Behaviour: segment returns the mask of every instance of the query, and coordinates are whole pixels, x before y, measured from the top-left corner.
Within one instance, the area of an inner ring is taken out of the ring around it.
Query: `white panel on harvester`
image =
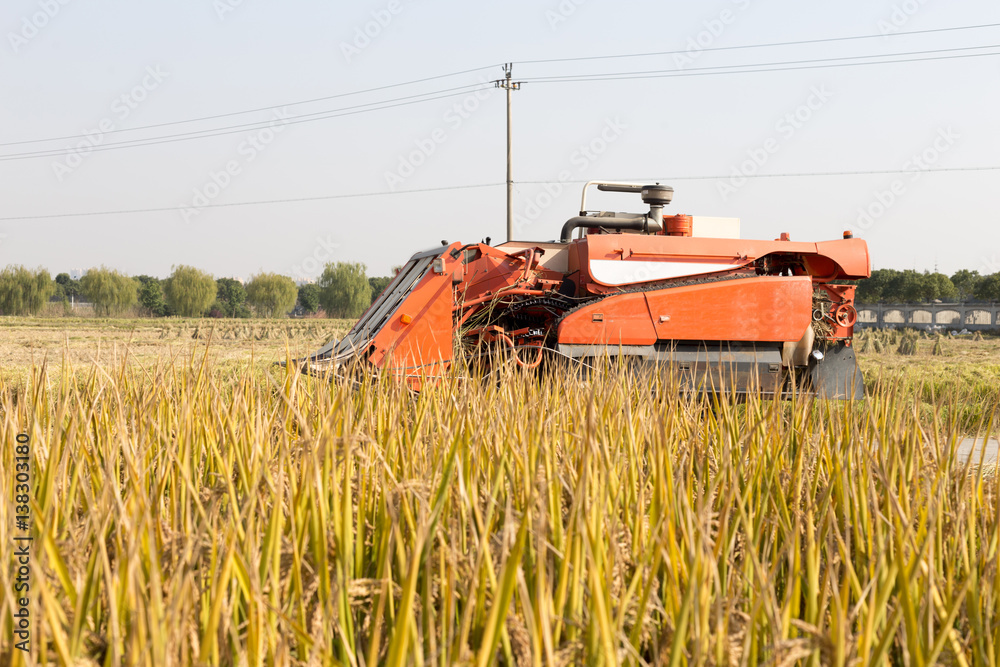
[[[736,239],[740,239],[740,218],[730,218],[699,216],[693,216],[692,221],[692,236],[702,238],[715,238]]]

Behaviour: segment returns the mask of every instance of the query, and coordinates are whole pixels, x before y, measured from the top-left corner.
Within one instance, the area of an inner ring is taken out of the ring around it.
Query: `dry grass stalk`
[[[955,439],[964,434],[955,418],[925,417],[907,408],[897,386],[885,386],[858,404],[683,398],[663,379],[633,378],[622,368],[586,380],[560,370],[540,378],[508,370],[485,381],[455,377],[416,395],[389,381],[317,381],[289,370],[221,369],[195,359],[187,369],[94,368],[84,380],[74,374],[0,387],[2,468],[9,471],[16,432],[30,432],[34,442],[36,617],[33,662],[181,665],[244,661],[248,665],[289,664],[748,664],[985,664],[996,658],[1000,578],[995,564],[1000,537],[996,479],[956,458]],[[0,508],[0,561],[11,563],[9,503]],[[3,568],[0,626],[10,629],[11,585]],[[0,492],[10,498],[10,477],[3,476]],[[983,434],[993,430],[991,415],[978,426]],[[938,397],[941,404],[964,400],[958,395]],[[996,413],[996,392],[983,414]]]

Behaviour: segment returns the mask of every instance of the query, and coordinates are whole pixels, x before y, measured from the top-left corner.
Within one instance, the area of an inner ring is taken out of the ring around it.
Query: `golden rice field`
[[[682,397],[666,383],[613,370],[589,380],[555,370],[540,379],[509,369],[484,379],[455,376],[415,396],[391,381],[319,381],[271,364],[301,348],[315,347],[327,330],[251,341],[234,338],[157,337],[162,323],[49,325],[19,320],[0,324],[4,368],[0,372],[0,664],[119,665],[904,665],[992,665],[1000,661],[1000,504],[995,466],[961,461],[956,448],[963,437],[995,433],[1000,394],[998,342],[948,340],[938,355],[922,340],[914,357],[883,350],[863,355],[872,396],[855,404],[749,399],[745,402]],[[14,649],[16,437],[23,432],[31,439],[30,653]]]

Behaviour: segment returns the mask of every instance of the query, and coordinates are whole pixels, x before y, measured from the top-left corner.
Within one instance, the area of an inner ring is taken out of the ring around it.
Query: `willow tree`
[[[164,281],[164,292],[168,305],[178,315],[185,317],[201,317],[215,300],[217,292],[217,283],[211,275],[193,267],[181,265],[174,268],[172,275]]]
[[[83,296],[94,305],[95,313],[101,316],[108,316],[119,315],[136,304],[139,285],[134,279],[119,272],[103,267],[91,269],[80,279],[80,290]]]
[[[0,315],[36,315],[40,312],[54,292],[55,286],[47,270],[40,268],[33,270],[20,266],[11,265],[0,272]]]
[[[358,318],[371,304],[371,286],[365,273],[366,267],[361,263],[338,262],[327,264],[318,282],[320,289],[320,302],[328,317],[337,318]]]
[[[273,273],[262,273],[252,277],[246,285],[246,299],[258,316],[267,318],[282,317],[294,309],[298,296],[298,290],[294,281],[289,277]]]

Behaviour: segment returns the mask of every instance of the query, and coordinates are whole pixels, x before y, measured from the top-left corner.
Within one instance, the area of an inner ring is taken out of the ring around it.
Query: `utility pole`
[[[516,90],[520,90],[521,82],[512,82],[512,63],[506,63],[504,67],[505,78],[494,82],[496,87],[506,90],[507,100],[507,214],[507,241],[511,241],[513,236],[513,188],[512,165],[512,125],[511,118],[512,100],[511,93]]]

